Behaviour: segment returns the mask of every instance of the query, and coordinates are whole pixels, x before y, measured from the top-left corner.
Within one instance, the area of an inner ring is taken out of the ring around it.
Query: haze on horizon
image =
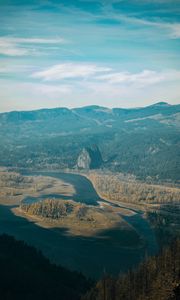
[[[156,102],[165,101],[171,104],[178,104],[180,92],[180,62],[179,58],[180,40],[180,2],[176,0],[158,0],[154,1],[144,0],[72,0],[68,1],[62,0],[29,0],[25,2],[18,0],[0,0],[0,112],[15,110],[29,110],[43,108],[64,107],[76,107],[96,104],[101,106],[114,107],[136,107],[150,105]]]

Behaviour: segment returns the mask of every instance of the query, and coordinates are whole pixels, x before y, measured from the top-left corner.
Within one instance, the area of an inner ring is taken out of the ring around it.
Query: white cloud
[[[100,67],[94,64],[76,63],[65,63],[63,64],[59,64],[51,67],[42,71],[36,72],[31,75],[32,78],[39,79],[46,81],[71,80],[71,79],[76,80],[71,84],[76,84],[81,83],[80,79],[88,79],[88,83],[101,82],[106,82],[107,84],[133,86],[135,85],[140,88],[146,86],[156,84],[162,82],[180,80],[180,71],[174,70],[157,71],[151,70],[143,70],[139,72],[134,73],[118,71],[113,70],[107,67]]]
[[[0,37],[0,42],[2,41],[11,43],[20,44],[52,44],[63,44],[67,42],[62,38],[59,37],[57,38],[25,38],[12,37],[7,36],[3,37]]]
[[[39,54],[39,52],[36,48],[37,45],[44,44],[42,45],[62,44],[66,43],[64,39],[60,38],[45,39],[43,38],[24,38],[10,37],[4,36],[6,37],[0,37],[0,54],[6,55],[9,56],[18,56],[35,55]]]
[[[110,68],[102,67],[97,66],[93,64],[64,63],[65,64],[59,64],[51,67],[45,70],[37,72],[33,74],[32,75],[33,78],[38,78],[47,81],[49,81],[76,78],[87,78],[98,73],[106,72],[111,70]]]
[[[136,87],[142,87],[144,86],[156,84],[160,82],[180,80],[180,71],[172,70],[159,72],[151,70],[144,70],[138,73],[122,72],[113,73],[102,75],[97,77],[97,79],[109,82],[111,84],[121,84],[136,85]]]
[[[1,54],[9,56],[22,56],[27,55],[29,54],[29,50],[25,48],[19,46],[14,43],[9,42],[4,40],[0,40],[0,54]]]

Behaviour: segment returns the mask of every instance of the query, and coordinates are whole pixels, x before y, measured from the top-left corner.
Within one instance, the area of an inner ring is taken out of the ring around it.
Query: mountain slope
[[[5,235],[0,235],[0,291],[1,299],[8,299],[6,300],[17,299],[19,300],[24,299],[30,300],[32,299],[37,300],[46,299],[79,300],[81,295],[89,288],[90,284],[85,278],[84,276],[79,273],[70,271],[62,267],[51,264],[48,259],[43,256],[42,253],[37,250],[33,247],[27,246],[23,241],[17,241],[12,237]]]
[[[104,163],[102,167],[120,172],[131,173],[142,179],[149,177],[156,180],[170,180],[177,181],[180,168],[179,160],[180,146],[179,138],[180,128],[180,105],[170,105],[164,102],[160,102],[147,107],[132,109],[113,108],[113,109],[97,106],[92,106],[70,109],[66,108],[44,109],[35,111],[15,112],[4,113],[0,114],[0,165],[18,167],[49,168],[72,168],[76,166],[78,157],[83,148],[92,147],[93,144],[100,148]]]

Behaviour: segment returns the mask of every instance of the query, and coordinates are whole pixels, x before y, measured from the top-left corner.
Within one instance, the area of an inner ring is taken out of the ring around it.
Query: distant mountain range
[[[15,111],[0,114],[0,165],[9,166],[41,168],[73,168],[77,163],[77,159],[83,148],[91,147],[95,145],[99,148],[103,158],[104,163],[103,167],[115,171],[135,174],[139,178],[144,179],[151,178],[157,180],[170,180],[177,181],[180,172],[180,162],[179,158],[180,150],[180,105],[171,105],[165,102],[159,102],[153,105],[141,108],[124,109],[122,108],[109,108],[92,105],[80,108],[69,109],[65,108],[43,109],[31,111]]]

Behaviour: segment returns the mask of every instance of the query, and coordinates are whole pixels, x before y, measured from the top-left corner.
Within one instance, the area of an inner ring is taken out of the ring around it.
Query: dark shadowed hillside
[[[12,237],[5,235],[1,235],[0,238],[0,298],[3,300],[25,300],[23,299],[32,300],[56,299],[67,300],[78,300],[83,293],[90,287],[90,283],[80,274],[76,272],[71,272],[64,268],[51,264],[47,258],[46,258],[38,251],[33,247],[27,246],[23,241],[17,241]]]
[[[170,247],[164,248],[158,256],[150,257],[135,270],[119,276],[116,278],[105,274],[103,279],[97,282],[92,289],[92,282],[87,280],[80,274],[76,272],[71,272],[61,267],[52,264],[37,250],[33,247],[28,246],[23,242],[17,241],[12,237],[5,235],[0,235],[0,294],[2,300],[22,299],[35,300],[53,299],[70,300],[121,300],[176,300],[180,299],[180,244],[179,240],[172,243]]]
[[[113,170],[120,172],[131,173],[142,179],[149,177],[156,179],[177,181],[180,168],[179,162],[180,144],[179,140],[180,126],[180,105],[171,105],[161,102],[144,108],[128,109],[116,108],[112,109],[96,106],[91,106],[73,109],[62,108],[37,110],[37,111],[12,112],[0,114],[0,165],[18,167],[47,168],[74,168],[77,164],[78,158],[83,148],[90,148],[94,145],[99,148],[102,158],[103,163],[98,166]]]

